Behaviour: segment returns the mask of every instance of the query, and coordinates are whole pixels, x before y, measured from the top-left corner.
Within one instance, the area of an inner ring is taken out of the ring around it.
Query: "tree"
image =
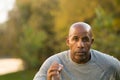
[[[54,25],[54,13],[57,9],[58,4],[56,0],[48,1],[50,0],[17,0],[17,5],[14,10],[10,12],[10,21],[8,21],[7,26],[9,26],[9,29],[6,30],[12,30],[7,33],[12,35],[9,36],[12,43],[11,43],[13,47],[14,54],[18,57],[22,58],[25,61],[26,65],[27,68],[38,67],[38,65],[42,63],[43,60],[45,60],[45,58],[53,54],[54,53],[53,49],[54,48],[50,46],[53,46],[55,42],[54,39],[54,29],[53,31]],[[12,34],[11,33],[13,29],[14,31],[14,33]],[[12,36],[15,35],[14,38]],[[52,39],[54,40],[49,40]],[[13,40],[11,39],[13,38]]]
[[[43,31],[38,31],[40,32],[33,31],[35,30],[30,27],[26,27],[26,25],[23,30],[23,35],[24,36],[20,37],[19,44],[18,46],[20,50],[20,54],[21,58],[25,61],[26,65],[27,68],[31,68],[36,67],[39,65],[40,61],[40,58],[43,57],[38,55],[42,55],[41,54],[43,50],[42,48],[43,48],[45,41],[47,37],[46,33]],[[41,53],[39,52],[40,50],[41,52]]]
[[[120,41],[118,38],[118,36],[117,36],[115,31],[114,30],[113,22],[114,18],[111,14],[108,15],[106,11],[105,13],[105,10],[100,7],[99,7],[96,12],[96,17],[93,22],[92,24],[94,33],[95,41],[94,45],[92,46],[96,49],[102,51],[106,53],[108,53],[118,58],[120,58],[119,51],[119,46],[118,44]]]
[[[68,35],[68,30],[70,25],[75,22],[82,21],[88,22],[90,23],[94,17],[95,13],[95,8],[97,7],[98,3],[96,0],[90,0],[92,1],[84,0],[74,0],[76,1],[70,0],[72,1],[66,0],[61,0],[59,1],[60,7],[59,7],[60,9],[57,13],[56,11],[55,18],[55,31],[56,35],[55,33],[56,37],[55,38],[57,42],[57,45],[54,46],[56,46],[55,48],[56,52],[58,52],[69,48],[67,47],[65,42],[66,38]]]

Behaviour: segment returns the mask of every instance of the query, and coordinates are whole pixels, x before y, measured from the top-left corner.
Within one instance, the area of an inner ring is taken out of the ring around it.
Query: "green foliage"
[[[95,44],[94,42],[93,48],[97,49],[104,52],[109,53],[115,56],[120,57],[119,52],[119,48],[120,38],[119,40],[120,34],[120,24],[119,26],[120,20],[120,4],[119,0],[90,0],[92,1],[84,0],[77,0],[73,1],[65,0],[17,0],[17,8],[15,8],[9,15],[10,19],[6,24],[6,31],[1,34],[1,38],[0,43],[2,48],[1,49],[1,53],[10,53],[17,55],[17,57],[21,57],[27,63],[27,67],[35,67],[42,63],[45,59],[55,53],[56,53],[69,48],[66,45],[65,41],[68,34],[68,30],[70,25],[75,22],[82,21],[90,23],[92,26],[95,39]]]
[[[112,25],[113,23],[113,15],[112,17],[110,13],[109,16],[105,11],[105,10],[99,7],[100,8],[97,8],[96,14],[96,18],[94,20],[92,25],[93,27],[93,29],[95,40],[93,47],[94,48],[96,49],[112,55],[118,58],[120,58],[119,51],[119,47],[118,43],[120,42],[119,38],[116,34],[114,30],[114,26]]]
[[[30,27],[28,27],[24,26],[23,32],[23,36],[21,38],[20,36],[19,43],[20,55],[22,59],[26,62],[28,68],[29,67],[35,67],[40,63],[39,60],[39,56],[40,58],[39,53],[40,55],[39,50],[41,50],[41,49],[44,45],[44,41],[46,40],[47,36],[45,32],[43,31],[35,32],[35,30]]]
[[[21,24],[19,25],[21,28],[22,29],[17,28],[19,34],[18,36],[18,40],[19,48],[18,46],[20,53],[20,57],[26,62],[26,66],[30,68],[31,67],[36,67],[40,64],[41,64],[43,60],[46,60],[44,59],[52,54],[53,54],[53,47],[51,47],[54,43],[55,41],[51,39],[54,39],[54,30],[53,32],[54,24],[54,11],[58,10],[57,9],[57,1],[55,0],[50,1],[48,0],[30,0],[25,0],[27,1],[22,0],[22,1],[19,0],[17,1],[19,14],[20,17],[17,17],[19,20]],[[19,31],[20,30],[22,31]]]
[[[91,19],[94,15],[95,11],[94,11],[97,6],[97,4],[98,4],[96,0],[86,1],[88,0],[77,0],[73,1],[65,0],[60,0],[59,3],[59,9],[60,9],[57,13],[56,11],[55,20],[55,27],[54,29],[56,33],[55,35],[56,35],[55,37],[57,44],[55,48],[56,52],[58,52],[69,48],[67,47],[65,41],[66,43],[66,38],[67,38],[70,25],[75,22],[82,21],[86,21],[91,20]]]
[[[0,80],[33,80],[33,78],[37,71],[35,70],[24,70],[26,71],[22,71],[8,74],[0,76]]]
[[[106,11],[101,8],[101,7],[97,7],[96,12],[96,17],[94,21],[94,23],[97,25],[94,25],[101,29],[102,28],[112,28],[112,14],[109,14],[109,15],[105,12]],[[99,25],[98,26],[98,24],[99,24]]]

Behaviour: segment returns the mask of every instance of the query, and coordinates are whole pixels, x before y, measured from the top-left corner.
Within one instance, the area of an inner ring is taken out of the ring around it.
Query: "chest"
[[[108,71],[111,70],[109,69],[105,71],[95,64],[93,62],[92,64],[82,65],[77,66],[79,65],[75,66],[77,65],[72,66],[74,65],[66,65],[66,68],[65,66],[61,73],[61,76],[62,80],[111,80],[108,78],[111,78],[109,77],[113,75],[112,70],[110,71],[112,72]]]

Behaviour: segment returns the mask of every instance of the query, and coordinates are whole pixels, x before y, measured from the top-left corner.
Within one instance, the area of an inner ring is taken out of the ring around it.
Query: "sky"
[[[6,22],[8,19],[8,12],[13,9],[13,8],[15,4],[15,0],[0,0],[0,24]]]

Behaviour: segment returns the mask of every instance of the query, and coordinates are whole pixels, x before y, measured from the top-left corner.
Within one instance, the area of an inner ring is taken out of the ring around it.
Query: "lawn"
[[[38,70],[24,70],[26,71],[22,71],[14,73],[4,75],[0,76],[0,80],[33,80],[33,78],[35,74],[37,71]]]

